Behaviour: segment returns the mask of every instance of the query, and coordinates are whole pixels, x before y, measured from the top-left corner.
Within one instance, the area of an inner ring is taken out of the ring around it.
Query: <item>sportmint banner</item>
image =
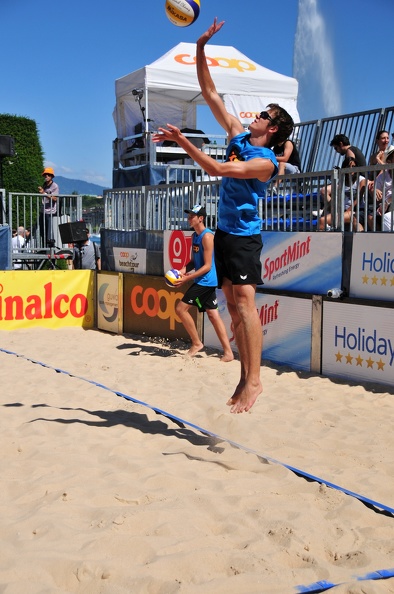
[[[262,236],[264,244],[261,257],[264,288],[325,295],[329,289],[341,287],[342,279],[342,243],[343,239],[341,233],[321,233],[311,232],[289,233],[288,232],[263,232]]]
[[[263,347],[262,358],[281,364],[285,364],[300,370],[311,371],[311,331],[312,303],[311,299],[304,299],[275,295],[256,294],[256,306],[259,314],[263,339]],[[232,349],[237,352],[230,315],[228,312],[224,295],[221,290],[217,290],[219,312],[225,325]],[[204,314],[204,345],[221,350],[221,345],[206,314]]]

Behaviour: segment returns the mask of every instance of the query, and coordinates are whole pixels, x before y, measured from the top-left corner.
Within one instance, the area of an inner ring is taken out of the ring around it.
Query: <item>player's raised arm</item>
[[[202,169],[211,176],[218,176],[232,177],[238,179],[250,179],[255,178],[263,182],[268,181],[272,178],[275,172],[275,167],[273,162],[268,158],[255,158],[247,161],[239,160],[231,160],[223,162],[219,162],[203,152],[192,144],[181,132],[178,128],[168,123],[167,128],[159,128],[158,132],[152,135],[152,142],[160,142],[164,140],[168,140],[176,143],[185,150],[192,159],[199,164]]]
[[[228,113],[222,99],[218,93],[210,73],[207,62],[205,52],[205,44],[224,26],[224,21],[218,23],[216,16],[213,23],[207,31],[201,35],[197,42],[197,74],[203,97],[210,108],[215,118],[218,122],[226,131],[230,138],[243,131],[243,126],[236,117]]]

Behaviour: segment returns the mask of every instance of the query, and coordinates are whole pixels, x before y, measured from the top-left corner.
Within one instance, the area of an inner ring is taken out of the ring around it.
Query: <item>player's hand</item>
[[[187,282],[187,277],[185,276],[181,276],[181,277],[174,281],[173,285],[177,287],[180,287]]]
[[[157,133],[152,135],[152,141],[156,143],[165,140],[169,140],[178,143],[179,139],[183,136],[178,127],[168,124],[167,123],[167,128],[159,128]]]
[[[223,25],[224,25],[225,21],[217,22],[217,17],[215,17],[213,23],[208,29],[205,33],[203,33],[197,41],[197,45],[201,48],[205,46],[208,41],[218,32],[219,32]]]

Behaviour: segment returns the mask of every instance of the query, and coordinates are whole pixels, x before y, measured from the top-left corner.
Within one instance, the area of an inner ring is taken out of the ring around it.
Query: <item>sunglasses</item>
[[[264,120],[268,120],[272,123],[274,123],[274,119],[271,117],[267,111],[262,111],[259,116],[260,118]]]

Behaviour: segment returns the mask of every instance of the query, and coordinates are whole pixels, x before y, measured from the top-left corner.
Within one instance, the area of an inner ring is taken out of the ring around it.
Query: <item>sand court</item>
[[[111,594],[135,592],[274,593],[297,592],[296,587],[324,580],[338,585],[330,591],[375,594],[394,592],[394,579],[356,581],[355,577],[393,567],[394,518],[318,481],[308,481],[278,463],[267,463],[267,456],[394,508],[393,481],[394,462],[392,429],[393,393],[374,385],[360,386],[264,364],[260,371],[265,391],[248,414],[231,415],[225,403],[239,375],[239,362],[220,363],[220,355],[207,351],[192,359],[184,357],[185,345],[73,328],[59,330],[24,330],[0,333],[1,430],[1,473],[0,588],[2,593],[82,592]],[[207,431],[207,435],[176,420],[182,419]],[[122,399],[117,393],[128,395],[150,406]],[[158,414],[151,407],[169,412],[170,417]]]

